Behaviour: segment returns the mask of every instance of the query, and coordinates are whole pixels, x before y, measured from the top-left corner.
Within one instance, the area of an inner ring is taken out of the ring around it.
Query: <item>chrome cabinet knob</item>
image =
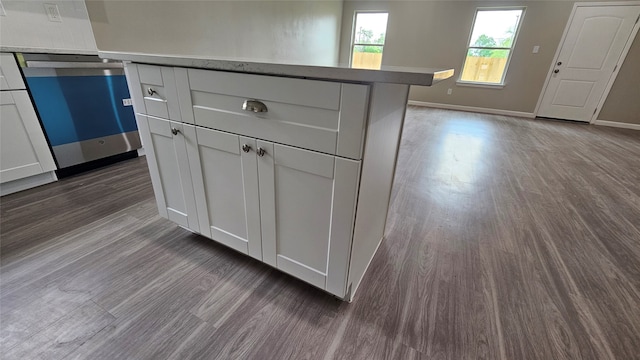
[[[559,73],[560,70],[559,69],[555,69],[554,72],[555,74]]]
[[[242,150],[246,153],[250,152],[251,150],[251,146],[247,144],[243,144],[242,146]]]
[[[562,64],[562,63],[560,60],[558,63],[557,61],[557,66],[563,65]]]
[[[256,151],[258,156],[262,157],[263,156],[264,156],[266,152],[263,148],[259,147],[258,147]]]
[[[242,110],[248,111],[256,113],[263,113],[268,111],[267,106],[263,103],[257,100],[245,100],[242,106]]]
[[[154,89],[150,87],[147,90],[147,94],[148,92],[149,96],[152,96],[158,92],[154,90]]]
[[[176,128],[171,128],[171,131],[173,135],[177,135],[179,132],[180,134],[180,130]]]

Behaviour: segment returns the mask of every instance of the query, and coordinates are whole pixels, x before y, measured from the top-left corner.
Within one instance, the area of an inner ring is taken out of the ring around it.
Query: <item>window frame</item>
[[[351,34],[349,60],[349,68],[352,68],[353,64],[353,55],[355,46],[377,46],[382,48],[382,52],[381,63],[384,56],[384,47],[386,44],[389,16],[389,11],[383,10],[356,10],[353,17],[352,24],[352,30]],[[373,44],[355,43],[355,37],[357,29],[356,30],[357,18],[358,14],[387,14],[387,23],[385,27],[385,42],[382,44]]]
[[[503,88],[505,85],[505,80],[517,41],[526,11],[526,6],[502,6],[498,7],[477,7],[475,11],[474,16],[466,44],[466,46],[460,72],[455,84],[462,86],[494,88]],[[505,10],[522,10],[517,26],[514,32],[513,41],[510,48],[502,47],[478,47],[470,45],[472,36],[474,31],[478,13],[482,11],[503,11]],[[509,52],[500,83],[496,83],[473,81],[468,81],[462,80],[462,76],[468,55],[470,49],[485,49],[508,50]]]

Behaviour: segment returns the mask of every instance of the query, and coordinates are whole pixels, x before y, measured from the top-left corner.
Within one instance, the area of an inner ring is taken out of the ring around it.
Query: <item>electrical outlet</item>
[[[452,90],[450,87],[447,91],[447,95],[451,95],[452,94]]]
[[[125,99],[122,99],[123,106],[132,106],[132,100],[129,98]]]
[[[43,4],[49,21],[54,22],[62,22],[62,21],[57,4]]]
[[[540,46],[537,45],[533,47],[533,53],[538,53],[539,51]]]

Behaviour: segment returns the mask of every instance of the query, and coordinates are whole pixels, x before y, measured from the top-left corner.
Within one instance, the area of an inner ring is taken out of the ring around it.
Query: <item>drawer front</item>
[[[180,98],[183,120],[189,122],[190,117],[197,125],[331,154],[356,159],[361,159],[363,138],[368,102],[369,86],[360,84],[345,84],[330,82],[193,69],[188,69],[184,74],[176,73],[189,78],[185,79],[177,78],[178,92],[189,92],[190,96]],[[243,104],[247,101],[258,101],[266,106],[266,112],[255,112],[243,109]],[[192,109],[191,113],[185,114],[185,109]]]
[[[130,83],[130,91],[132,95],[136,112],[144,114],[172,120],[180,121],[180,112],[173,68],[140,64],[127,64],[127,76]]]
[[[25,89],[25,85],[14,57],[12,53],[2,53],[0,56],[0,90],[16,90]]]

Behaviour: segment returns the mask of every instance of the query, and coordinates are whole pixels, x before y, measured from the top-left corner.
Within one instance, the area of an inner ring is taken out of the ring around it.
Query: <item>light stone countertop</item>
[[[98,55],[103,58],[138,63],[182,67],[199,68],[235,72],[305,78],[325,80],[332,80],[369,83],[391,83],[413,85],[430,86],[442,80],[452,77],[454,73],[454,69],[440,68],[414,68],[383,66],[381,70],[355,69],[339,65],[325,65],[291,63],[270,60],[216,57],[207,57],[153,54],[124,52],[98,51]]]
[[[98,50],[74,49],[61,49],[43,48],[31,47],[9,46],[0,46],[0,52],[28,53],[37,53],[60,54],[83,55],[98,55]]]

